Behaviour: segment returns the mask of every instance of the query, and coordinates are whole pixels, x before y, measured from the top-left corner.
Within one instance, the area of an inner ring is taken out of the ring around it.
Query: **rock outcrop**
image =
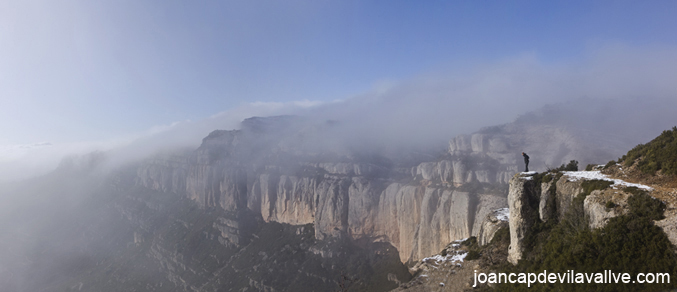
[[[493,211],[486,216],[481,225],[477,238],[479,245],[482,246],[486,245],[490,243],[496,233],[499,229],[509,227],[509,208],[502,208]]]
[[[578,205],[576,213],[569,214],[574,206],[574,199],[585,193],[584,182],[596,179],[610,180],[595,171],[588,172],[565,172],[557,174],[550,173],[538,176],[535,172],[517,174],[511,179],[508,200],[510,211],[509,222],[511,239],[509,248],[508,261],[513,264],[517,264],[523,257],[525,245],[524,239],[528,237],[531,228],[537,221],[546,222],[550,220],[562,220],[567,216],[585,216],[585,221],[590,229],[602,228],[606,225],[609,219],[629,213],[628,198],[634,194],[629,191],[624,188],[631,185],[618,179],[608,184],[620,184],[613,187],[606,187],[609,185],[599,185],[604,189],[588,190],[589,194],[582,200],[582,206]],[[536,181],[544,178],[548,178],[546,182]],[[641,187],[649,189],[645,186]]]
[[[539,198],[536,192],[536,182],[533,177],[535,172],[529,173],[520,173],[515,175],[510,181],[510,186],[508,198],[509,211],[510,240],[511,238],[508,254],[508,261],[513,264],[517,264],[520,259],[522,259],[525,246],[524,240],[538,216],[538,210],[534,205],[534,201]]]
[[[632,194],[626,192],[622,190],[614,189],[607,189],[605,190],[595,190],[585,198],[583,206],[585,215],[589,222],[589,227],[593,229],[604,227],[609,219],[626,214],[628,210],[627,200]]]
[[[553,218],[555,211],[555,207],[556,195],[553,188],[556,182],[551,180],[550,182],[541,182],[541,191],[539,201],[539,219],[544,222],[546,222]]]
[[[556,188],[555,199],[557,220],[561,220],[569,209],[570,209],[574,198],[583,192],[582,184],[583,180],[571,179],[567,176],[562,176],[556,183]]]

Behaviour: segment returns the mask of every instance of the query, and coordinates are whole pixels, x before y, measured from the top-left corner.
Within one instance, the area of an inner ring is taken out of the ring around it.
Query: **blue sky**
[[[479,68],[493,68],[517,60],[525,60],[538,70],[550,72],[559,68],[592,68],[590,63],[615,63],[599,55],[619,48],[644,63],[656,50],[673,58],[677,42],[677,1],[71,1],[0,1],[0,146],[48,142],[57,145],[109,140],[155,131],[176,122],[200,120],[254,103],[324,102],[359,99],[371,92],[437,76],[463,76]]]

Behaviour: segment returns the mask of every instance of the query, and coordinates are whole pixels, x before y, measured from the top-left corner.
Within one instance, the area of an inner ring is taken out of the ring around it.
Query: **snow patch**
[[[455,248],[459,247],[461,243],[469,239],[470,238],[463,238],[463,239],[452,241],[451,246]]]
[[[451,260],[450,258],[449,261],[454,262],[463,262],[465,258],[468,254],[467,252],[465,253],[458,254],[451,256]]]
[[[497,219],[501,221],[509,221],[509,215],[510,213],[509,208],[502,208],[494,211],[494,213]]]
[[[610,181],[614,183],[612,186],[616,190],[618,186],[631,187],[636,187],[642,189],[650,191],[654,189],[645,185],[626,182],[622,180],[609,178],[608,176],[603,174],[599,171],[564,171],[563,174],[569,177],[572,181],[576,181],[580,179],[595,180],[601,180]]]
[[[528,180],[532,180],[533,178],[532,176],[538,173],[535,171],[531,171],[529,172],[522,172],[519,174],[521,179]]]
[[[466,252],[462,252],[464,253],[460,253],[453,255],[446,255],[448,256],[436,255],[431,257],[427,257],[422,260],[424,262],[433,262],[437,265],[444,262],[458,263],[463,262],[468,253]]]

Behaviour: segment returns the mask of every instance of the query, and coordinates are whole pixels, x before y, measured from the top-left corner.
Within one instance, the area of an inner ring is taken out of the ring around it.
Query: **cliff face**
[[[510,244],[508,256],[508,261],[513,264],[524,258],[526,244],[525,240],[529,235],[532,226],[538,222],[547,222],[551,220],[561,221],[566,216],[579,216],[589,229],[603,228],[609,219],[629,213],[630,207],[627,200],[633,195],[633,191],[625,188],[629,186],[639,187],[649,191],[654,191],[647,186],[628,183],[618,179],[612,181],[598,171],[582,171],[580,172],[564,172],[560,174],[546,174],[540,177],[536,172],[516,174],[510,181],[508,200],[510,211],[509,221],[510,231]],[[574,209],[574,200],[581,195],[585,195],[577,213]],[[538,180],[548,176],[553,179],[542,183]],[[588,186],[587,194],[584,186],[586,182],[597,184]],[[600,180],[607,181],[600,184]],[[670,237],[670,232],[666,232]]]
[[[505,198],[495,194],[477,194],[441,187],[404,184],[373,179],[360,175],[362,167],[358,165],[349,165],[350,171],[343,171],[347,167],[329,167],[325,162],[322,168],[303,166],[308,174],[283,174],[274,166],[259,173],[218,161],[205,164],[195,163],[184,164],[177,168],[168,167],[164,164],[152,162],[139,168],[137,183],[144,187],[160,191],[172,190],[195,201],[203,208],[219,208],[236,214],[245,210],[251,210],[265,221],[300,225],[312,223],[315,227],[315,238],[320,240],[345,237],[356,239],[364,237],[382,237],[397,248],[403,261],[416,260],[439,250],[451,241],[477,234],[482,220],[490,210],[505,206]],[[238,244],[239,232],[236,221],[223,219],[220,238],[233,244]],[[175,188],[185,186],[185,191]]]
[[[438,251],[451,241],[479,234],[482,221],[491,210],[507,206],[502,192],[481,187],[466,191],[455,187],[470,183],[498,183],[496,175],[475,167],[474,161],[463,161],[462,157],[454,156],[432,162],[425,162],[408,168],[382,157],[364,159],[340,152],[298,152],[306,146],[298,144],[298,136],[307,135],[307,128],[283,128],[282,124],[295,121],[257,119],[244,122],[242,131],[216,131],[204,139],[202,145],[193,153],[183,156],[157,157],[144,163],[137,170],[136,184],[152,190],[175,193],[193,200],[203,209],[218,208],[232,215],[214,224],[221,231],[220,240],[226,244],[238,245],[246,236],[237,226],[243,223],[241,213],[251,211],[265,221],[296,225],[313,224],[317,240],[337,238],[380,238],[396,247],[403,262],[414,261]],[[276,126],[277,133],[271,133],[268,127]]]
[[[233,215],[218,222],[222,242],[237,245],[248,236],[237,228],[245,211],[251,211],[265,221],[297,225],[314,224],[315,239],[324,240],[334,238],[380,238],[396,247],[403,262],[415,261],[438,251],[451,241],[479,235],[484,218],[493,210],[507,206],[505,186],[515,172],[523,167],[521,151],[529,152],[532,158],[531,168],[541,168],[562,163],[573,157],[590,156],[585,143],[580,142],[575,133],[564,127],[548,124],[536,124],[519,120],[510,124],[484,129],[475,134],[458,136],[450,141],[448,150],[435,161],[404,163],[393,157],[358,151],[331,142],[335,124],[309,123],[297,117],[250,118],[242,123],[242,131],[213,131],[195,152],[185,155],[157,157],[148,161],[137,169],[137,185],[154,190],[175,193],[193,200],[202,208],[218,208]]]
[[[519,119],[513,123],[485,129],[470,135],[462,135],[452,139],[446,152],[434,159],[397,160],[407,155],[388,155],[345,147],[334,137],[336,124],[308,123],[295,117],[251,118],[243,122],[241,131],[215,131],[205,138],[201,146],[193,152],[180,155],[160,156],[148,160],[137,168],[135,182],[141,188],[170,193],[191,200],[205,212],[217,210],[210,226],[215,232],[208,234],[225,248],[237,249],[256,241],[258,234],[254,234],[256,220],[300,226],[312,225],[311,233],[315,240],[330,242],[338,240],[381,242],[391,245],[402,263],[413,262],[441,251],[449,242],[477,235],[480,244],[485,245],[505,223],[492,214],[494,210],[510,206],[511,247],[508,259],[516,263],[522,256],[525,236],[533,219],[545,221],[561,218],[576,195],[582,191],[580,181],[562,179],[539,185],[528,175],[513,177],[523,166],[521,151],[527,152],[531,157],[530,169],[543,169],[556,166],[575,158],[583,163],[594,156],[598,161],[617,156],[614,151],[591,152],[595,147],[585,142],[584,136],[570,128],[530,117]],[[599,204],[604,198],[591,202],[596,196],[590,196],[591,204],[586,199],[586,210],[596,227],[612,216]],[[158,246],[153,254],[163,259],[173,258],[171,249]],[[314,247],[314,253],[323,257],[335,257],[338,251]],[[172,269],[185,261],[173,260],[163,265]],[[186,279],[177,275],[172,282],[181,283]],[[265,285],[252,277],[254,287]],[[135,242],[143,242],[143,236],[135,236]],[[511,187],[508,195],[507,184]]]
[[[533,177],[533,173],[522,173],[514,176],[510,182],[510,188],[508,197],[508,201],[510,212],[509,216],[510,238],[510,244],[508,252],[508,262],[515,264],[522,258],[525,247],[524,239],[526,238],[528,233],[535,222],[535,215],[537,215],[538,210],[534,208],[534,201],[538,199],[536,192],[536,182]]]

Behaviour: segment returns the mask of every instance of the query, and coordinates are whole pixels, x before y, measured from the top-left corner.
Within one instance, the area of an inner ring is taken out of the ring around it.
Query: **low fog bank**
[[[44,175],[58,168],[60,164],[70,161],[77,161],[80,157],[87,156],[91,153],[106,153],[106,168],[113,168],[148,157],[155,154],[175,151],[183,149],[194,149],[199,146],[203,138],[216,129],[238,129],[241,121],[252,116],[264,116],[284,114],[315,105],[316,103],[304,101],[302,102],[276,103],[258,103],[244,104],[236,108],[221,112],[213,116],[201,120],[193,121],[189,120],[158,126],[139,133],[135,133],[122,137],[115,137],[105,141],[86,141],[63,144],[53,144],[48,142],[25,145],[12,145],[0,146],[0,189],[3,183],[15,182],[34,177]]]
[[[283,103],[273,102],[257,102],[243,105],[197,121],[183,121],[105,142],[88,142],[31,149],[20,155],[0,160],[0,181],[9,181],[46,173],[55,168],[65,155],[80,155],[94,151],[106,151],[113,166],[145,158],[157,152],[196,148],[207,134],[216,129],[237,129],[241,121],[251,116],[298,115],[319,123],[329,121],[339,124],[317,142],[371,151],[393,152],[438,149],[454,136],[476,131],[483,127],[506,123],[546,105],[561,106],[581,112],[581,116],[599,116],[598,120],[561,117],[562,121],[590,132],[612,131],[629,145],[641,143],[676,124],[672,110],[677,102],[677,50],[667,47],[635,48],[618,45],[595,48],[587,55],[576,61],[542,61],[537,56],[529,54],[498,62],[476,63],[449,71],[439,71],[408,80],[380,82],[371,90],[359,95],[333,102],[301,101]]]
[[[642,133],[641,127],[655,131],[656,127],[669,128],[676,120],[666,121],[666,115],[677,99],[677,85],[673,82],[677,76],[677,50],[658,48],[642,50],[620,46],[607,46],[593,51],[585,60],[573,62],[545,62],[532,55],[527,55],[497,63],[476,65],[450,72],[433,74],[379,88],[339,104],[323,106],[309,114],[344,121],[350,124],[350,134],[362,140],[369,139],[383,143],[422,145],[448,139],[458,134],[475,132],[480,128],[509,122],[519,116],[548,104],[563,104],[583,98],[608,100],[608,106],[587,108],[583,105],[578,109],[589,114],[607,115],[607,120],[617,120],[620,124],[631,118],[633,127],[640,129],[631,134]],[[616,101],[633,106],[632,116],[613,116]],[[597,127],[594,124],[580,126]]]

